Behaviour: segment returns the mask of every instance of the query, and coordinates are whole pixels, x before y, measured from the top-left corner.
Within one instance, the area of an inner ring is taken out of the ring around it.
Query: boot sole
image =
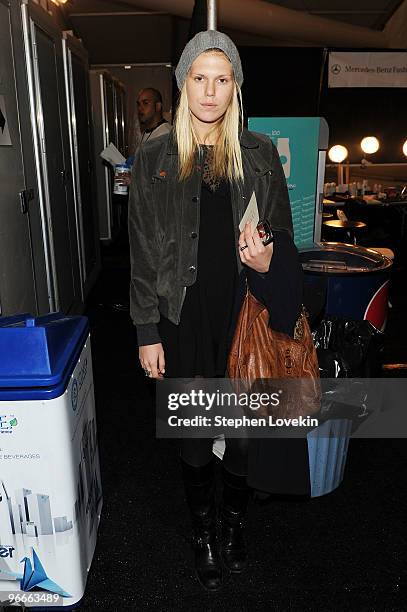
[[[248,564],[247,562],[241,569],[234,569],[230,568],[226,562],[224,557],[221,554],[221,559],[224,566],[228,571],[234,574],[240,574],[244,572],[247,568]]]
[[[225,566],[228,570],[230,572],[233,574],[240,574],[244,572],[247,568],[247,566],[244,567],[240,569],[233,569],[229,568],[225,563]]]
[[[215,588],[208,588],[200,579],[197,573],[195,574],[198,582],[203,589],[208,592],[214,593],[219,591],[223,588],[224,584],[222,583],[219,587]]]

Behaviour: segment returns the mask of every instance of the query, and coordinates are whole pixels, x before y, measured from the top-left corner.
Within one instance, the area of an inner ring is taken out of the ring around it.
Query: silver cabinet
[[[43,222],[43,236],[49,273],[50,309],[72,312],[81,310],[82,300],[77,222],[75,210],[74,188],[70,157],[68,122],[64,80],[64,74],[61,32],[47,13],[32,2],[23,2],[21,6],[32,128]]]
[[[68,120],[70,143],[71,168],[74,179],[73,184],[74,190],[77,237],[79,250],[81,285],[83,293],[83,298],[86,298],[95,281],[100,270],[100,256],[96,193],[96,178],[94,172],[93,143],[91,131],[89,74],[87,53],[80,41],[72,36],[70,32],[64,32],[63,47]]]
[[[28,100],[26,76],[24,65],[24,46],[21,34],[21,19],[20,6],[0,0],[0,199],[0,315],[10,315],[18,312],[45,313],[54,305],[50,292],[51,286],[42,229],[42,211],[31,137],[30,109]]]
[[[100,240],[109,242],[115,238],[118,233],[120,224],[120,208],[115,205],[112,195],[113,185],[113,172],[111,166],[102,160],[100,153],[109,143],[113,143],[122,154],[126,156],[125,131],[125,91],[124,86],[111,76],[107,70],[91,70],[90,75],[95,159],[95,171],[97,182],[97,193]]]
[[[37,314],[58,310],[68,313],[83,311],[84,300],[97,276],[100,266],[99,238],[93,165],[93,141],[91,137],[89,76],[86,52],[77,40],[65,37],[53,17],[32,0],[0,0],[0,310],[0,314],[7,315],[27,311]]]
[[[127,158],[127,150],[125,134],[126,102],[126,90],[123,84],[119,80],[115,79],[115,92],[116,110],[117,132],[117,147],[120,152]]]

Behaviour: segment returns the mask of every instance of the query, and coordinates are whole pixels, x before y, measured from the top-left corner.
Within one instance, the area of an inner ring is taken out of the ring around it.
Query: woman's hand
[[[139,347],[139,357],[141,365],[148,377],[157,379],[162,378],[165,372],[165,360],[163,347],[161,343],[155,343],[157,344],[148,345]]]
[[[257,228],[252,234],[251,223],[246,223],[244,230],[241,233],[239,237],[239,251],[241,262],[258,272],[265,273],[268,271],[273,254],[273,243],[264,246],[261,240]],[[248,246],[242,250],[241,250],[246,245]]]

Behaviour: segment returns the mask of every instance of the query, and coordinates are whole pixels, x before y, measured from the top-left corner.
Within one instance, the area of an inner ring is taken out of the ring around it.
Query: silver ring
[[[144,372],[147,377],[150,377],[151,375],[151,371],[146,368],[143,368]]]
[[[248,248],[248,246],[246,243],[244,246],[240,246],[240,251],[242,251],[247,248]]]

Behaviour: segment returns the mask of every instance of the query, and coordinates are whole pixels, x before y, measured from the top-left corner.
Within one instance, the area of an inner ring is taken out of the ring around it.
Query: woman
[[[176,70],[180,98],[172,132],[140,148],[134,165],[129,210],[129,226],[132,268],[131,291],[131,316],[137,328],[140,362],[147,376],[158,379],[164,377],[210,377],[225,376],[227,357],[235,323],[244,296],[246,277],[253,294],[268,306],[274,328],[292,334],[301,303],[301,278],[296,250],[292,241],[292,223],[285,179],[276,149],[267,137],[243,129],[240,90],[243,78],[239,54],[233,42],[221,32],[207,31],[198,34],[186,45]],[[248,467],[248,446],[246,440],[228,439],[222,464],[223,498],[221,513],[221,544],[217,543],[212,440],[182,439],[181,444],[181,461],[186,493],[194,528],[195,565],[199,581],[207,590],[218,590],[222,584],[222,561],[231,572],[241,572],[248,562],[242,527],[250,494],[246,479]],[[239,224],[254,191],[261,219],[269,219],[275,238],[274,244],[263,245],[256,229],[247,224],[240,233]]]

